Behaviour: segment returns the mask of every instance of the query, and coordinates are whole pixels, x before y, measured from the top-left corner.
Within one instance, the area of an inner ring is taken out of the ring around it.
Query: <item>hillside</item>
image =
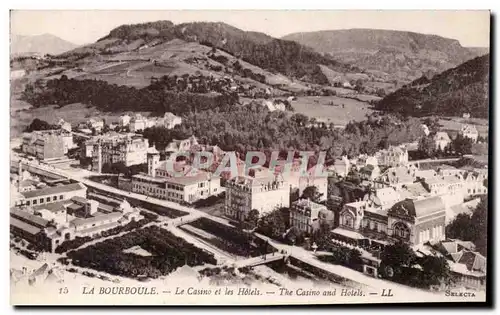
[[[35,53],[43,55],[48,54],[59,54],[69,50],[73,49],[78,46],[53,35],[49,34],[41,34],[43,35],[29,36],[11,35],[11,55],[19,55],[30,54]]]
[[[377,103],[377,109],[385,111],[392,111],[415,116],[433,115],[456,116],[460,116],[464,113],[470,113],[471,117],[488,118],[489,106],[489,54],[475,58],[464,63],[455,68],[450,69],[436,75],[430,79],[423,77],[387,96]]]
[[[320,70],[319,64],[327,66],[334,70],[349,72],[355,68],[320,54],[295,42],[279,40],[262,33],[244,31],[224,23],[201,22],[187,23],[176,25],[169,21],[158,21],[149,23],[130,25],[124,25],[111,30],[109,34],[101,39],[95,44],[80,48],[62,55],[64,57],[73,54],[114,54],[127,51],[164,44],[174,40],[180,40],[191,43],[196,43],[210,47],[214,47],[242,60],[272,73],[279,73],[293,79],[322,84],[329,82]]]
[[[387,80],[395,80],[408,83],[427,73],[439,73],[477,56],[481,55],[482,50],[463,48],[457,40],[442,37],[435,35],[428,35],[411,32],[386,30],[366,29],[348,29],[344,30],[323,31],[303,33],[296,33],[285,36],[281,39],[291,40],[312,48],[317,51],[345,63],[351,63],[363,68],[368,72],[382,76],[387,75]]]

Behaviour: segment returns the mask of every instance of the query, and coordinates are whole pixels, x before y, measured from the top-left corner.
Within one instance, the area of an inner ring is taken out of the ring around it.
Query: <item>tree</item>
[[[49,130],[56,129],[56,126],[52,125],[45,121],[35,118],[30,124],[30,125],[26,127],[25,131],[28,132],[44,130]]]
[[[446,233],[447,237],[473,242],[476,246],[477,251],[483,255],[487,255],[487,224],[488,202],[486,197],[482,197],[480,202],[471,215],[464,213],[459,214],[453,221],[446,226]]]
[[[246,221],[247,221],[251,224],[252,228],[256,227],[259,219],[259,211],[255,209],[252,209],[248,214]]]
[[[319,250],[324,250],[328,248],[331,244],[331,228],[329,224],[325,223],[324,224],[320,224],[319,228],[312,233],[311,238],[312,241],[315,242],[318,247]]]
[[[317,187],[315,186],[309,186],[305,188],[302,194],[301,198],[308,199],[314,202],[318,203],[320,202],[320,198],[324,195],[323,194],[319,192]]]
[[[450,268],[447,261],[444,257],[425,256],[420,258],[418,262],[422,269],[422,285],[426,287],[433,285],[437,285],[441,283],[448,283],[450,279]]]
[[[288,224],[288,220],[285,215],[284,211],[281,209],[275,209],[261,218],[258,223],[257,232],[258,232],[274,239],[282,239],[287,229]]]
[[[286,240],[287,240],[289,244],[301,245],[304,241],[304,233],[301,231],[296,227],[291,227],[286,235]]]
[[[446,227],[446,234],[448,238],[458,239],[466,241],[471,241],[475,239],[476,233],[471,221],[471,215],[466,213],[459,213]]]
[[[130,175],[129,174],[129,170],[125,164],[123,163],[125,162],[116,162],[118,163],[114,163],[111,167],[111,172],[115,174],[122,174],[126,176]]]
[[[478,251],[483,255],[487,255],[487,235],[488,227],[487,223],[488,215],[488,201],[486,197],[483,197],[471,216],[471,223],[474,228],[475,232],[474,242]]]
[[[392,245],[385,246],[384,250],[381,255],[381,265],[386,266],[392,267],[394,269],[399,269],[402,267],[410,267],[414,264],[416,259],[416,255],[406,242],[399,242]]]
[[[450,145],[452,150],[461,155],[467,154],[471,154],[472,152],[472,148],[473,142],[470,138],[462,136],[463,135],[458,134],[452,141]]]
[[[353,248],[349,250],[347,260],[347,265],[352,268],[357,269],[363,262],[361,258],[361,253],[358,249],[354,248]]]
[[[430,157],[434,157],[436,153],[436,145],[432,136],[425,136],[427,137],[422,137],[419,142],[418,149],[425,157],[430,158]]]

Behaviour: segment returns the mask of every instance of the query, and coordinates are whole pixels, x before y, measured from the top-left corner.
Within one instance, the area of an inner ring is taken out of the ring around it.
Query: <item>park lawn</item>
[[[167,231],[156,226],[152,226],[147,228],[134,231],[119,237],[109,239],[75,251],[68,252],[67,257],[77,266],[105,272],[116,275],[132,278],[142,277],[155,278],[169,273],[186,264],[192,266],[217,263],[213,255],[191,244]],[[126,253],[125,251],[135,247],[151,254],[150,256],[138,255],[134,253]]]

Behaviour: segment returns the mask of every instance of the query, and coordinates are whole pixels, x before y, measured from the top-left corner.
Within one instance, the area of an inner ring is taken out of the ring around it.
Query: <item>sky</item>
[[[108,34],[110,30],[123,24],[130,24],[163,20],[169,20],[176,24],[180,23],[198,21],[224,22],[246,31],[256,31],[266,33],[274,37],[281,37],[290,33],[329,30],[357,28],[368,28],[410,31],[419,33],[439,35],[445,37],[459,40],[463,47],[489,47],[489,37],[490,15],[489,11],[446,11],[442,10],[424,11],[363,11],[359,10],[341,11],[308,11],[304,10],[288,11],[284,10],[276,11],[186,11],[134,11],[74,10],[70,11],[42,10],[37,11],[13,10],[11,14],[11,33],[18,35],[37,35],[49,33],[76,44],[86,44],[91,43]]]

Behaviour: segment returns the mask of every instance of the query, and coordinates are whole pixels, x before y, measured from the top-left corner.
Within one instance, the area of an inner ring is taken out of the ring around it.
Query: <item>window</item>
[[[55,201],[57,200],[57,196],[53,196],[52,200]]]
[[[29,199],[26,203],[26,205],[30,206],[30,202]]]
[[[342,224],[345,226],[352,228],[354,228],[354,220],[352,216],[353,215],[347,214],[349,213],[344,213],[342,216]]]
[[[37,200],[33,200],[33,205],[36,205],[37,204]],[[29,201],[28,202],[29,204]]]
[[[59,200],[62,200],[63,199],[63,195],[60,195],[59,198]]]
[[[40,200],[40,204],[41,204],[45,201],[44,200],[43,198],[40,198],[39,202]]]
[[[408,227],[403,223],[402,222],[398,222],[394,224],[393,232],[393,236],[405,239],[406,240],[408,240],[410,236],[410,231]]]
[[[46,199],[46,202],[50,202],[51,200],[50,196],[49,198],[48,196]]]

